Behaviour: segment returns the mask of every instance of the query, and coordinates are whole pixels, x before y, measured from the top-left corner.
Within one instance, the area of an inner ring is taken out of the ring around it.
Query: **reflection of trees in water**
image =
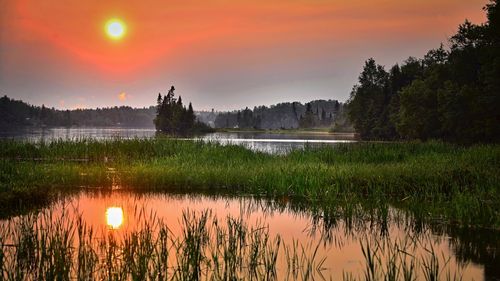
[[[375,204],[368,202],[339,201],[335,204],[312,204],[304,200],[288,199],[267,201],[268,209],[281,212],[289,211],[308,214],[311,218],[311,224],[309,230],[311,234],[319,233],[326,243],[332,243],[340,247],[348,240],[357,240],[367,233],[378,234],[382,238],[388,235],[388,230],[392,227],[397,227],[412,235],[414,239],[419,240],[431,239],[430,236],[439,236],[433,239],[441,239],[445,236],[450,237],[449,245],[459,264],[475,263],[484,266],[484,280],[500,280],[500,231],[495,229],[474,228],[452,225],[431,223],[422,218],[416,218],[409,212],[391,208],[385,204]]]
[[[500,231],[493,229],[486,229],[468,228],[453,226],[448,226],[444,232],[451,237],[450,241],[450,245],[455,255],[460,262],[472,262],[478,264],[484,265],[484,276],[485,280],[500,280]]]

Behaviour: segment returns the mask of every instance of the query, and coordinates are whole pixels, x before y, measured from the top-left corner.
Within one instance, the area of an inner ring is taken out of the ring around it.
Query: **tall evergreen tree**
[[[311,103],[307,103],[306,106],[306,110],[304,116],[303,115],[300,119],[300,126],[304,128],[307,128],[314,127],[315,123],[315,115],[312,109],[312,107]]]
[[[160,94],[157,100],[157,116],[155,119],[155,123],[157,131],[172,134],[182,134],[192,132],[195,130],[208,130],[208,127],[197,122],[191,102],[187,109],[183,105],[182,98],[180,95],[178,99],[175,98],[175,89],[173,85],[166,95],[162,99]]]

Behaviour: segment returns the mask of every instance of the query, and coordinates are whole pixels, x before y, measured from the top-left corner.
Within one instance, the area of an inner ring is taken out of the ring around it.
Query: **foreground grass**
[[[10,220],[0,226],[0,280],[7,280],[308,280],[321,269],[324,259],[316,258],[316,251],[296,244],[284,245],[280,236],[271,237],[267,226],[250,226],[240,218],[228,217],[224,220],[220,220],[208,211],[199,213],[183,212],[180,234],[174,234],[164,222],[153,215],[142,217],[142,224],[136,229],[122,234],[116,233],[112,230],[101,230],[88,226],[81,217],[70,218],[66,212],[56,216],[50,212],[44,212],[37,216],[29,215]],[[279,261],[284,264],[279,272]]]
[[[240,280],[327,280],[323,274],[332,274],[334,269],[340,273],[339,268],[328,268],[325,264],[326,258],[317,253],[321,243],[301,243],[295,240],[287,241],[276,235],[270,235],[268,225],[253,225],[241,217],[228,217],[220,219],[209,211],[194,212],[184,211],[177,232],[170,229],[165,220],[157,218],[155,214],[146,215],[144,210],[136,210],[142,224],[126,232],[88,226],[81,215],[74,217],[65,209],[57,215],[49,210],[9,219],[0,224],[0,280]],[[433,248],[432,239],[427,235],[392,239],[388,236],[364,233],[360,239],[364,268],[358,272],[342,271],[344,281],[367,280],[461,280],[461,269],[450,266],[445,254]],[[424,250],[418,253],[417,249]]]
[[[149,140],[63,141],[36,144],[16,141],[0,141],[0,213],[21,205],[50,202],[61,191],[78,190],[82,187],[108,187],[117,186],[134,189],[149,190],[203,191],[230,193],[247,193],[270,197],[297,197],[311,204],[326,207],[340,200],[369,200],[381,205],[392,204],[409,210],[419,217],[426,219],[449,221],[464,225],[473,225],[495,227],[500,226],[500,145],[482,145],[463,147],[441,143],[368,143],[350,144],[294,151],[286,155],[272,155],[254,152],[238,146],[224,146],[199,142],[162,139]]]

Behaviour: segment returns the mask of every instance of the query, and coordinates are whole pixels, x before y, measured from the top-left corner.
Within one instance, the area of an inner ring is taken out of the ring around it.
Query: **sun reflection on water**
[[[120,207],[110,207],[106,209],[106,219],[107,225],[111,227],[113,229],[118,229],[123,223],[123,209]]]

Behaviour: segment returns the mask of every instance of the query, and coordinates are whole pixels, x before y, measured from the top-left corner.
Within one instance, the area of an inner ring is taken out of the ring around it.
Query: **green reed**
[[[152,213],[147,214],[142,209],[138,211],[141,224],[130,230],[122,233],[109,229],[97,229],[86,224],[81,215],[74,217],[68,215],[68,210],[64,208],[58,216],[49,210],[12,218],[0,224],[0,280],[329,280],[322,275],[326,269],[324,264],[326,257],[318,256],[318,250],[323,244],[302,244],[295,240],[285,243],[279,235],[271,236],[267,225],[258,224],[250,225],[241,217],[217,218],[210,210],[199,212],[185,211],[180,221],[180,231],[174,235],[165,222]],[[407,281],[424,280],[461,280],[461,270],[450,268],[450,258],[439,252],[433,247],[432,235],[407,235],[401,238],[361,230],[359,240],[364,268],[361,272],[343,272],[343,280],[403,280]]]
[[[97,235],[98,230],[88,226],[80,216],[75,220],[70,219],[65,211],[57,217],[49,211],[36,214],[32,214],[11,219],[0,225],[0,280],[283,280],[291,271],[303,274],[294,276],[293,280],[309,280],[321,271],[318,265],[322,262],[315,253],[309,254],[309,249],[296,243],[289,245],[282,244],[280,236],[270,236],[267,226],[261,225],[250,226],[241,218],[228,217],[224,220],[220,220],[208,211],[198,213],[185,210],[181,223],[181,233],[177,236],[173,235],[167,225],[153,214],[143,215],[142,224],[132,231],[118,234],[108,229]],[[279,260],[286,260],[280,268]],[[294,253],[293,257],[289,256],[290,251]]]
[[[457,222],[464,225],[500,226],[500,208],[497,203],[500,199],[500,145],[480,145],[465,147],[437,142],[419,143],[371,143],[341,144],[331,147],[308,148],[291,152],[285,155],[272,155],[251,151],[243,147],[231,145],[223,146],[215,143],[157,138],[158,139],[56,141],[48,143],[32,143],[16,141],[0,141],[0,212],[4,216],[15,207],[41,205],[51,202],[62,191],[75,191],[85,187],[111,188],[116,187],[138,190],[181,191],[201,191],[238,194],[245,193],[271,197],[299,197],[311,204],[320,204],[349,198],[366,199],[385,205],[389,203],[411,210],[421,217]]]
[[[357,277],[351,272],[343,272],[343,281],[354,281],[358,280],[371,281],[383,280],[388,281],[395,281],[399,280],[410,281],[422,280],[429,281],[437,281],[441,280],[454,281],[458,281],[462,280],[462,270],[463,265],[458,264],[458,268],[451,268],[449,265],[451,257],[447,257],[444,253],[440,253],[434,248],[429,240],[429,236],[408,236],[402,239],[397,238],[392,240],[390,237],[372,237],[366,236],[360,240],[361,249],[364,259],[364,270],[361,276]],[[420,253],[416,250],[419,248],[423,249]]]

